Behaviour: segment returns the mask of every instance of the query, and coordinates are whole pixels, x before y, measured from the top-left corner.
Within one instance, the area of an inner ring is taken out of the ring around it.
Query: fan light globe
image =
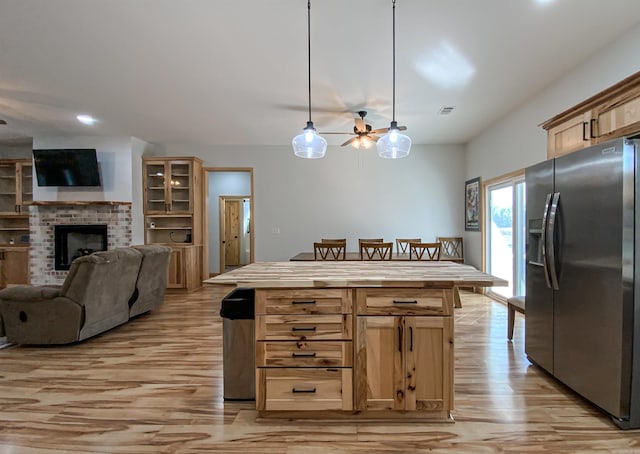
[[[380,158],[391,159],[398,159],[403,158],[409,155],[412,142],[410,138],[407,135],[401,134],[397,126],[396,122],[392,122],[390,127],[388,133],[380,138],[377,143],[378,154]]]
[[[303,158],[314,159],[322,158],[325,156],[327,145],[327,141],[322,137],[316,134],[315,129],[312,122],[308,122],[306,127],[303,133],[298,135],[292,140],[292,144],[295,156]]]

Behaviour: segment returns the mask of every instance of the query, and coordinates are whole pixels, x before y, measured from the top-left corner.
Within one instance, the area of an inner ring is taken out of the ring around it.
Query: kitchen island
[[[255,263],[203,281],[208,284],[255,288],[256,407],[261,417],[381,419],[409,418],[450,421],[453,404],[453,348],[454,336],[453,317],[454,287],[459,286],[484,287],[506,285],[506,281],[481,272],[470,266],[449,262],[324,262],[271,262]]]

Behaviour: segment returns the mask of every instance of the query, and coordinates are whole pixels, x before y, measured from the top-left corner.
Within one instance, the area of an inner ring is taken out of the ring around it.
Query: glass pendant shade
[[[326,152],[327,142],[324,138],[316,134],[316,132],[312,122],[308,121],[303,133],[296,136],[292,141],[293,150],[295,155],[302,158],[315,159],[324,157]]]
[[[412,142],[408,136],[401,133],[397,126],[396,122],[392,120],[388,133],[383,136],[378,140],[377,145],[378,153],[379,157],[387,159],[396,159],[403,158],[409,155]]]

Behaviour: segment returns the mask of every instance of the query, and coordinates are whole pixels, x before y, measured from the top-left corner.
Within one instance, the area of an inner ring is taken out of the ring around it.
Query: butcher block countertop
[[[337,287],[405,287],[419,288],[462,286],[476,287],[507,286],[507,281],[477,270],[471,266],[445,261],[401,261],[326,261],[304,262],[287,261],[285,262],[257,262],[205,280],[204,284],[223,285],[235,285],[239,287],[268,288],[314,288]]]

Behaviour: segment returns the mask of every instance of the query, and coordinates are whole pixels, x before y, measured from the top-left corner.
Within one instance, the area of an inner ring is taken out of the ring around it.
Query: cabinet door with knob
[[[27,208],[27,204],[32,201],[32,165],[31,160],[2,160],[0,163],[0,215],[8,214],[12,215],[21,214],[28,214]]]
[[[400,410],[405,411],[423,411],[447,417],[453,406],[453,288],[443,289],[386,289],[358,289],[356,296],[357,303],[355,361],[356,388],[355,393],[355,408],[360,411]]]
[[[450,341],[452,337],[453,322],[451,317],[360,316],[357,323],[356,376],[362,377],[358,382],[356,404],[357,410],[411,410],[448,411],[452,406],[452,365],[450,358],[452,351]]]
[[[29,284],[29,247],[8,247],[0,249],[0,288],[4,288],[8,286],[15,285]]]
[[[163,214],[167,213],[178,214],[188,214],[193,213],[194,207],[193,187],[194,179],[194,161],[187,159],[183,160],[165,159],[145,159],[144,164],[144,181],[145,213],[150,214]]]

